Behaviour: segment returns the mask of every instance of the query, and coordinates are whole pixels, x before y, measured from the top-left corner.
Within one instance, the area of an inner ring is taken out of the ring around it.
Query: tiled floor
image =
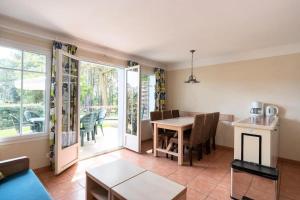
[[[77,164],[58,176],[54,176],[49,170],[41,170],[36,172],[39,177],[55,200],[74,200],[85,199],[85,170],[90,167],[93,167],[119,159],[124,159],[129,161],[149,170],[166,177],[179,183],[187,186],[188,190],[187,195],[187,200],[198,200],[205,199],[209,200],[224,199],[230,199],[230,163],[233,157],[233,153],[231,150],[219,149],[209,155],[205,155],[201,161],[195,161],[193,167],[185,166],[178,166],[176,161],[174,161],[167,159],[162,155],[157,158],[154,157],[149,153],[138,154],[125,149],[116,151],[89,159],[81,161]],[[281,194],[280,199],[285,200],[295,200],[300,199],[300,166],[298,165],[283,162],[279,164],[282,179],[281,182]],[[260,192],[264,190],[263,185],[259,180],[251,180],[255,185],[259,186]],[[145,143],[143,147],[152,146],[148,143]],[[263,199],[268,199],[266,195]]]

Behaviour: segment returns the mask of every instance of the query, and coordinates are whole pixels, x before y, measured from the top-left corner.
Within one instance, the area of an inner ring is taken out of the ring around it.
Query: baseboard
[[[39,173],[50,171],[51,171],[50,166],[51,165],[39,168],[33,169],[34,172],[38,174]]]
[[[299,165],[300,167],[300,161],[296,160],[289,159],[280,157],[278,157],[278,162],[282,162],[291,164],[295,165]]]
[[[221,149],[233,151],[235,149],[232,147],[220,145],[216,145],[217,150],[218,149]]]

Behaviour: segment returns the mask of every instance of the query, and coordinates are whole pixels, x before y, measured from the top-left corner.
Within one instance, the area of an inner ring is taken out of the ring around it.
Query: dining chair
[[[150,112],[150,120],[153,121],[162,120],[162,112],[160,111],[152,111],[154,112]],[[163,148],[165,144],[164,144],[166,141],[164,137],[164,130],[160,129],[159,128],[158,134],[158,138],[160,142],[161,140],[162,146]],[[152,134],[154,130],[154,125],[152,123]],[[153,146],[154,145],[154,141],[153,142]],[[152,152],[154,148],[154,146],[153,147]],[[153,136],[153,141],[154,139],[154,138]]]
[[[173,118],[177,118],[180,117],[179,112],[179,110],[173,110],[171,111],[172,115]]]
[[[172,112],[169,110],[163,110],[162,113],[162,119],[169,119],[174,118],[172,116]]]
[[[183,148],[188,147],[189,163],[190,166],[192,166],[192,154],[193,150],[197,150],[198,152],[198,159],[200,159],[199,155],[202,155],[202,151],[204,140],[204,135],[203,129],[204,131],[205,114],[199,114],[194,117],[194,122],[192,128],[190,132],[184,132],[183,141]],[[177,148],[178,146],[178,138],[174,138],[174,137],[170,139],[170,143],[177,144]]]
[[[203,139],[206,149],[206,154],[209,154],[210,152],[210,133],[212,126],[213,122],[213,118],[214,114],[212,113],[207,113],[209,114],[205,114],[205,118],[203,134]],[[202,158],[202,155],[199,155],[200,158]]]
[[[213,121],[212,126],[210,130],[210,140],[212,140],[212,147],[214,151],[216,149],[215,142],[215,138],[217,130],[218,122],[219,122],[220,112],[214,112],[213,115]]]

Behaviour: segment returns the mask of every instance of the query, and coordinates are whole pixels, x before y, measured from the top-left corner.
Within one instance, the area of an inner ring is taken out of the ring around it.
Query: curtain
[[[49,154],[50,162],[50,166],[53,170],[55,165],[54,152],[56,151],[54,150],[55,142],[55,133],[56,113],[56,97],[55,93],[56,83],[56,78],[57,58],[56,51],[57,49],[61,49],[73,55],[77,52],[77,47],[70,44],[66,44],[59,42],[55,41],[53,42],[52,55],[51,74],[50,95],[50,126],[49,124],[50,130],[50,139],[49,137],[50,143],[50,150]]]
[[[165,81],[166,83],[165,76],[165,71],[164,69],[156,68],[154,69],[156,81],[155,92],[155,110],[161,111],[159,110],[165,110],[166,108],[166,94]]]

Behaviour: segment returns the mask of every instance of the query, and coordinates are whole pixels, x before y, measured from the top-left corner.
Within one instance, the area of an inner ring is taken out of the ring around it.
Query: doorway
[[[121,101],[123,88],[121,87],[124,70],[106,65],[83,61],[81,61],[80,64],[80,133],[82,138],[79,154],[80,159],[83,159],[120,148],[122,145],[122,121],[118,121],[122,118],[119,117],[122,113]]]

